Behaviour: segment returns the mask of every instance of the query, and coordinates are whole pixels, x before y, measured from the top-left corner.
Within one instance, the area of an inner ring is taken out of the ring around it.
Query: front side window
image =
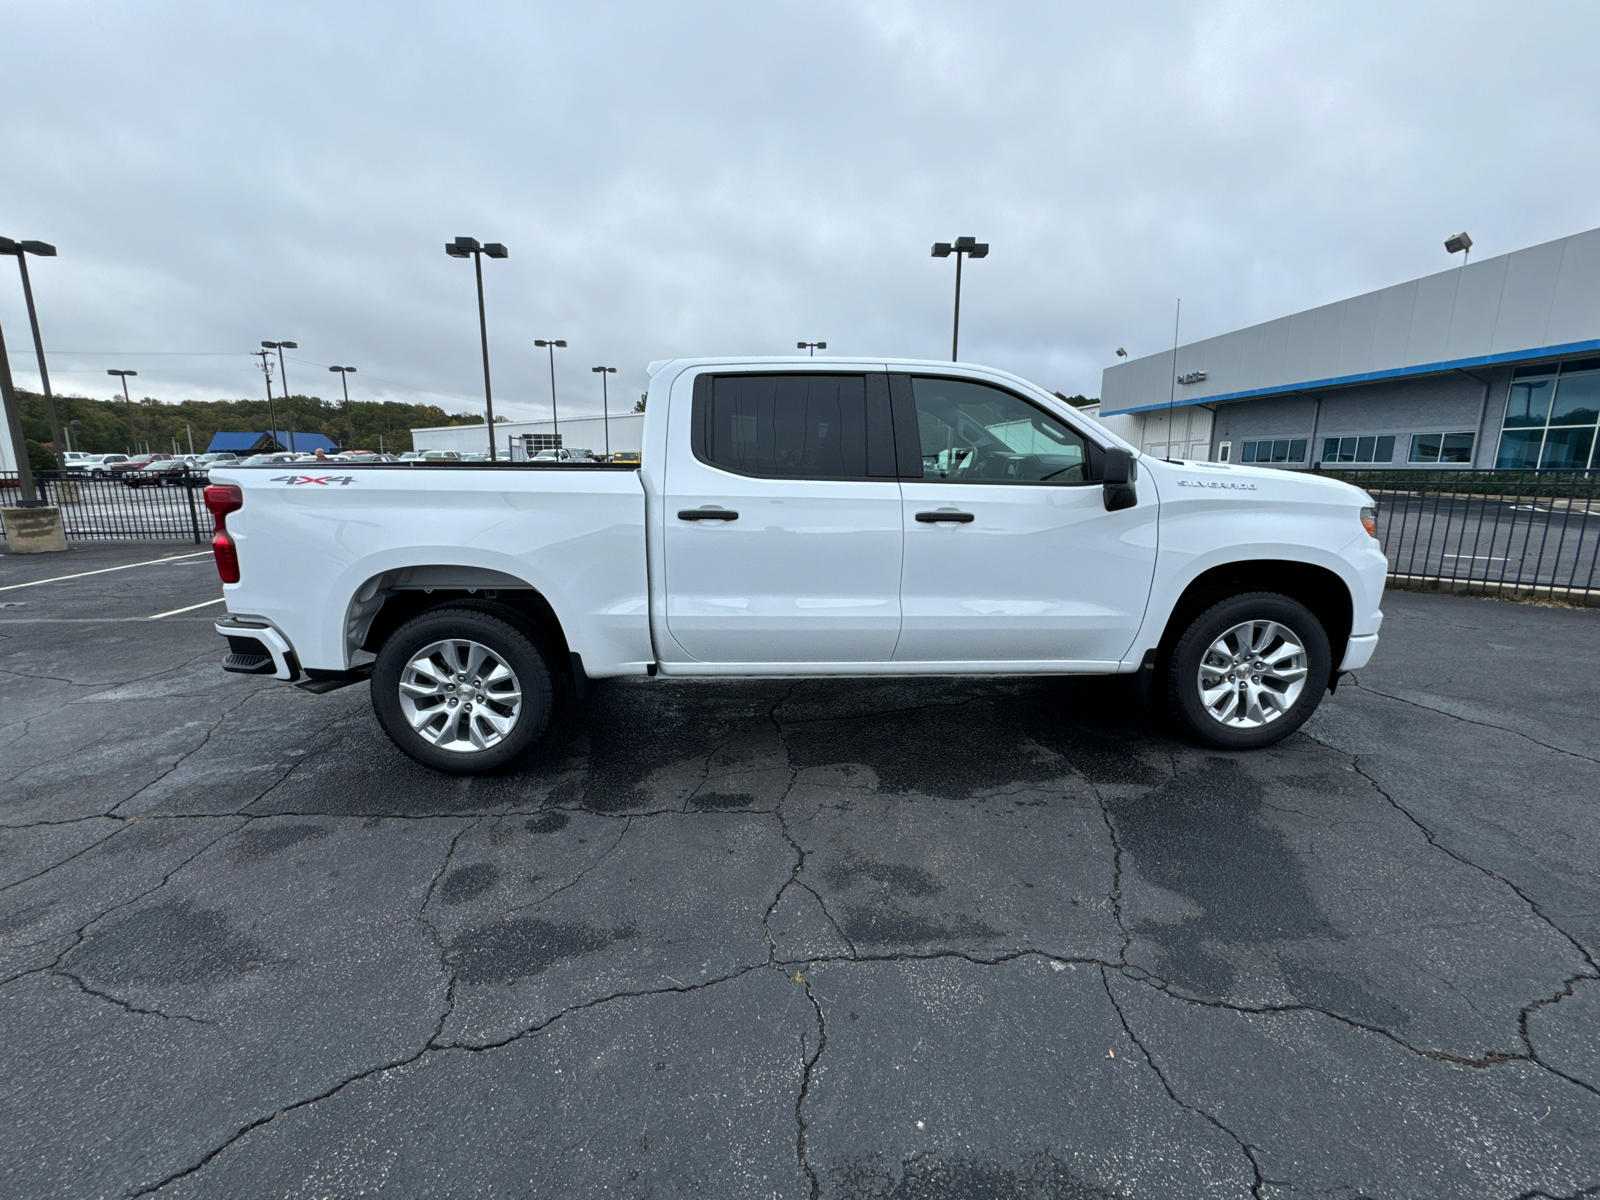
[[[858,479],[867,477],[866,380],[861,376],[808,374],[784,375],[749,375],[718,376],[712,382],[705,419],[703,457],[712,465],[742,474],[772,478]]]
[[[1058,419],[1007,391],[979,383],[919,376],[912,381],[924,479],[960,483],[1029,483],[1076,484],[1090,481],[1086,439]]]

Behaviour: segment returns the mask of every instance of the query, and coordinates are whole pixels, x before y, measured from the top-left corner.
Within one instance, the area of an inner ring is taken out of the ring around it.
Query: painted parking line
[[[210,550],[189,554],[168,556],[163,558],[56,577],[0,587],[0,592],[80,578],[147,565],[175,562],[211,554]]]
[[[214,599],[185,607],[172,610],[157,614],[153,614],[145,619],[154,620],[189,612],[215,604],[224,602],[225,597],[219,597]]]

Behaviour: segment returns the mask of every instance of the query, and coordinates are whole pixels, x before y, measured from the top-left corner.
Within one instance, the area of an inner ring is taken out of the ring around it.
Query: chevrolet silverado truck
[[[1000,370],[919,360],[681,359],[652,365],[639,463],[301,464],[214,468],[206,494],[228,612],[215,628],[229,642],[225,670],[274,676],[316,693],[368,680],[376,718],[400,750],[435,770],[466,774],[504,769],[538,746],[558,706],[603,678],[1135,675],[1203,743],[1237,749],[1270,745],[1300,727],[1343,673],[1366,665],[1377,646],[1385,571],[1371,496],[1342,482],[1298,472],[1150,458],[1046,391]]]

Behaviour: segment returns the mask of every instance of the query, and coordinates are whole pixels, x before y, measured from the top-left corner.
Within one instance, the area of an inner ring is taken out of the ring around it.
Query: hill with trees
[[[204,452],[215,432],[267,432],[271,424],[266,400],[236,400],[163,402],[148,398],[127,405],[122,401],[58,395],[55,399],[58,418],[64,428],[72,420],[71,448],[94,453],[131,453],[136,445],[158,451],[189,453],[191,441],[195,452]],[[411,428],[484,423],[482,414],[448,413],[436,405],[351,400],[348,415],[342,401],[297,395],[273,400],[280,431],[323,434],[344,448],[398,451],[412,450]],[[18,389],[25,437],[47,456],[52,449],[43,396]]]

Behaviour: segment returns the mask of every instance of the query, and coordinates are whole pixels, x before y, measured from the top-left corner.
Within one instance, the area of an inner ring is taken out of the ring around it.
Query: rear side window
[[[824,479],[865,479],[868,475],[868,380],[860,375],[749,375],[705,376],[696,381],[694,412],[694,449],[697,457],[714,466],[745,475],[775,478]],[[892,442],[885,448],[892,457]]]

